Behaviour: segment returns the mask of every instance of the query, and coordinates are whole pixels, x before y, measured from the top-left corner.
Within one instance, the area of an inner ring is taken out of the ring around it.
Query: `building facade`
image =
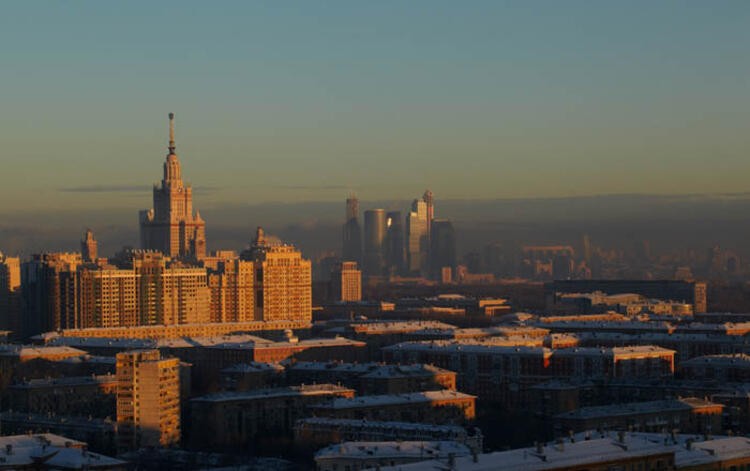
[[[180,426],[180,387],[179,358],[162,359],[159,350],[134,350],[117,354],[117,399],[118,449],[122,451],[136,450],[143,447],[168,447],[178,445],[181,439]]]

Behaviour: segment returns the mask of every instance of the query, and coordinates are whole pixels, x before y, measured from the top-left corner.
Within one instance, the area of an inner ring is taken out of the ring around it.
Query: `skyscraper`
[[[434,196],[431,190],[427,189],[424,193],[422,198],[425,203],[426,207],[427,217],[427,233],[428,247],[431,247],[431,241],[432,222],[434,219]]]
[[[180,389],[179,358],[161,359],[159,350],[134,350],[116,354],[116,372],[118,383],[116,395],[118,450],[122,452],[148,447],[160,448],[178,445],[181,437],[180,428]]]
[[[176,152],[174,129],[174,113],[169,113],[169,152],[163,167],[163,178],[160,187],[155,185],[153,189],[153,209],[140,211],[140,236],[142,248],[159,251],[171,257],[195,260],[202,260],[206,255],[205,223],[198,212],[193,213],[192,187],[184,184],[181,175],[181,167]]]
[[[428,262],[427,258],[429,245],[427,228],[428,224],[427,215],[427,206],[424,200],[417,199],[413,201],[411,210],[408,214],[406,220],[406,244],[407,270],[411,275],[422,276],[426,276]]]
[[[343,228],[343,236],[342,257],[344,261],[354,261],[361,265],[362,261],[362,238],[361,227],[359,221],[359,201],[353,193],[346,199],[346,219]]]
[[[21,328],[21,286],[20,259],[17,257],[7,257],[0,251],[0,330],[9,330],[13,332],[14,336],[19,336]]]
[[[95,263],[97,259],[98,255],[98,246],[97,242],[94,237],[91,229],[87,229],[81,242],[81,250],[83,262],[88,263]]]
[[[364,270],[365,276],[381,276],[384,274],[385,259],[385,249],[384,245],[386,232],[386,221],[385,212],[382,208],[365,211],[364,252]]]
[[[241,254],[241,260],[254,262],[255,272],[255,319],[266,321],[312,321],[312,282],[311,261],[302,258],[301,253],[294,247],[266,237],[262,228],[258,226],[255,239],[250,249]]]
[[[386,214],[386,234],[385,247],[386,271],[388,275],[403,275],[405,262],[404,257],[405,238],[404,233],[404,222],[401,211],[391,211]]]
[[[430,257],[431,258],[430,265],[431,278],[438,280],[443,279],[443,273],[444,269],[450,270],[451,278],[455,271],[456,265],[456,241],[455,232],[452,224],[449,220],[443,219],[436,219],[432,221]]]

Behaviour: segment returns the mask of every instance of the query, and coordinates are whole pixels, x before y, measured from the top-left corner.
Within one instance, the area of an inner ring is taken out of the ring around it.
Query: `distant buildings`
[[[153,209],[140,211],[140,229],[141,249],[159,251],[171,257],[197,261],[206,257],[206,248],[205,224],[198,211],[193,212],[192,187],[183,183],[180,163],[176,154],[174,131],[174,114],[169,113],[169,151],[165,161],[161,186],[153,186]]]
[[[385,265],[385,253],[386,225],[386,217],[384,209],[374,209],[365,211],[364,252],[364,272],[366,277],[377,277],[384,275]]]
[[[456,248],[456,235],[452,224],[449,220],[443,219],[437,219],[432,222],[430,240],[431,245],[430,250],[430,270],[432,279],[450,283],[457,265]]]
[[[423,200],[414,200],[411,209],[406,218],[406,245],[407,273],[411,275],[425,275],[427,270],[429,246],[429,237],[428,230],[430,221],[428,220],[427,209],[427,203]]]
[[[553,310],[557,301],[556,294],[561,293],[591,293],[597,291],[608,294],[614,294],[633,293],[642,295],[648,298],[675,301],[692,304],[694,313],[705,313],[707,309],[706,292],[706,283],[691,281],[663,280],[565,280],[545,283],[545,298],[548,310]]]
[[[117,354],[117,378],[118,382],[117,399],[118,449],[122,451],[136,450],[142,447],[166,447],[179,445],[181,439],[180,416],[180,389],[179,358],[162,359],[159,350],[135,350]]]
[[[346,201],[346,219],[342,231],[343,235],[342,252],[342,257],[344,261],[354,261],[361,265],[363,260],[362,253],[362,233],[359,221],[359,201],[353,193]]]

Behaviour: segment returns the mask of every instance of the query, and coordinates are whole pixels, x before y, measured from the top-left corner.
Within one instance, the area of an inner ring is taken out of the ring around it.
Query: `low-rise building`
[[[199,397],[191,399],[191,422],[190,445],[195,449],[232,450],[245,449],[254,444],[261,434],[267,436],[289,436],[296,421],[308,415],[308,407],[334,397],[350,398],[354,396],[354,390],[329,384],[264,389],[242,392],[224,392]]]
[[[394,394],[432,390],[456,390],[456,373],[451,371],[429,365],[416,364],[412,365],[392,365],[376,363],[308,362],[297,362],[290,365],[286,371],[288,381],[293,384],[312,383],[340,383],[356,390],[361,395]]]
[[[476,414],[475,403],[476,397],[456,391],[448,391],[444,390],[392,395],[378,395],[347,398],[339,398],[309,407],[315,416],[348,419],[361,419],[379,421],[408,421],[438,424],[464,424],[473,420]]]
[[[122,460],[89,451],[86,443],[76,441],[66,437],[47,433],[34,435],[17,435],[0,437],[0,470],[32,470],[36,471],[53,470],[107,470],[111,471],[120,470],[124,471],[128,469],[128,463]]]
[[[313,417],[299,420],[294,426],[295,447],[305,449],[318,449],[328,445],[345,441],[451,441],[463,444],[475,452],[481,452],[483,448],[483,437],[481,431],[475,427],[465,427],[456,425],[432,424],[408,422],[397,422],[348,419],[339,419],[320,417]]]
[[[14,411],[41,414],[65,416],[73,416],[114,417],[116,413],[115,401],[118,382],[116,375],[104,375],[84,377],[67,377],[44,379],[35,379],[10,385],[6,392],[7,408]]]
[[[471,451],[464,445],[449,441],[412,441],[378,442],[354,441],[356,442],[345,442],[329,446],[318,451],[314,457],[317,471],[337,471],[344,470],[357,471],[410,463],[433,459],[446,459],[450,456],[457,458],[470,455]]]
[[[678,399],[628,403],[602,406],[585,407],[558,415],[553,418],[553,426],[556,431],[563,433],[570,431],[579,432],[586,430],[628,430],[650,432],[656,432],[677,430],[682,433],[719,433],[722,429],[722,419],[724,405],[697,398]]]
[[[698,380],[725,382],[750,382],[750,355],[744,354],[731,354],[727,355],[713,355],[697,357],[684,361],[680,365],[680,372],[683,377]]]

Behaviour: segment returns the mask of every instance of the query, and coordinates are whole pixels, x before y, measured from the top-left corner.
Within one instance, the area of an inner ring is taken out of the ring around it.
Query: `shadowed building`
[[[405,245],[404,222],[401,211],[391,211],[386,214],[386,231],[385,248],[386,268],[387,274],[393,276],[402,274],[404,270],[405,260],[404,249]]]
[[[7,257],[0,252],[0,329],[12,331],[16,337],[20,333],[21,325],[21,266],[19,257]]]
[[[362,263],[362,238],[361,227],[359,221],[359,201],[353,193],[346,201],[346,220],[343,229],[342,257],[344,261],[354,261],[360,264]]]
[[[377,276],[381,276],[384,274],[385,262],[385,248],[384,244],[386,235],[386,218],[384,209],[374,209],[365,211],[364,252],[364,272],[366,277]]]
[[[153,186],[153,209],[140,211],[140,240],[142,249],[157,250],[169,256],[201,261],[206,256],[205,223],[198,212],[193,213],[192,187],[183,183],[180,163],[175,152],[174,127],[174,113],[169,114],[170,131],[169,152],[166,158],[161,186]]]
[[[446,279],[450,280],[456,267],[456,238],[454,229],[451,221],[444,219],[432,221],[430,256],[430,262],[431,278],[438,280]],[[448,270],[447,276],[443,276],[443,270]]]

